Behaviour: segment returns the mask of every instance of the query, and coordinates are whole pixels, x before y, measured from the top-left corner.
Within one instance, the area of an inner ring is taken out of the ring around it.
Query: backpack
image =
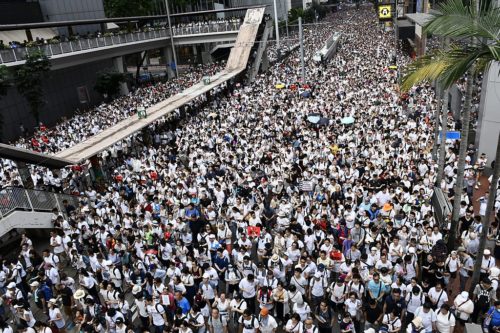
[[[483,310],[488,308],[490,305],[490,292],[492,289],[492,287],[485,289],[480,285],[479,286],[480,290],[479,291],[476,304],[477,304],[478,308]]]
[[[250,329],[254,330],[255,328],[255,320],[259,320],[255,317],[256,316],[252,314],[251,324],[249,325],[244,323],[244,321],[242,321],[243,325],[245,329]]]

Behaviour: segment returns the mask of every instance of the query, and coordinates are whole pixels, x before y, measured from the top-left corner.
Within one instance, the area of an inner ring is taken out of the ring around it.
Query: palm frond
[[[484,68],[489,62],[500,60],[495,55],[500,53],[499,47],[491,47],[484,45],[477,47],[471,47],[463,48],[456,46],[452,46],[448,51],[437,51],[430,55],[422,57],[413,63],[407,68],[403,77],[401,87],[405,92],[415,85],[425,81],[429,81],[438,80],[444,88],[449,88],[459,79],[465,75],[468,70],[477,64]],[[490,48],[495,49],[493,53]]]
[[[438,13],[432,15],[432,17],[424,27],[425,32],[447,37],[458,38],[466,38],[471,37],[492,39],[496,41],[499,41],[500,15],[500,8],[485,7],[478,12],[472,7],[465,5],[462,0],[449,0],[439,6]]]

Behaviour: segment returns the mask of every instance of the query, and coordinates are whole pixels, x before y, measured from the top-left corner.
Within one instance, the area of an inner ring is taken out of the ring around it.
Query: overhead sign
[[[387,4],[385,5],[379,5],[378,8],[378,14],[379,20],[390,20],[392,17],[392,6],[391,4]]]
[[[461,133],[458,131],[447,131],[446,135],[446,139],[449,140],[457,140],[461,138]],[[442,133],[441,131],[439,136],[440,138],[442,137]]]

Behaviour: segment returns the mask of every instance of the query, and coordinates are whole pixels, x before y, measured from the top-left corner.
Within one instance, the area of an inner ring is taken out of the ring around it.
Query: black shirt
[[[65,306],[71,306],[72,304],[72,298],[73,294],[72,290],[68,287],[65,287],[60,290],[58,290],[58,294],[61,296],[62,304]]]
[[[369,323],[373,324],[381,315],[383,311],[381,307],[377,304],[375,308],[370,307],[372,306],[367,305],[365,308],[366,318]]]

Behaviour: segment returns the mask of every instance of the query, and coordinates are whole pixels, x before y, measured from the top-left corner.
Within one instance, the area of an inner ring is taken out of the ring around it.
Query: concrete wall
[[[486,153],[488,160],[487,167],[490,167],[490,163],[495,159],[498,139],[498,135],[500,130],[500,78],[499,74],[500,70],[500,64],[497,62],[492,64],[488,72],[485,76],[483,80],[482,92],[480,106],[478,126],[476,136],[476,147],[478,147],[478,154]]]
[[[73,20],[94,19],[105,18],[103,0],[39,0],[42,13],[45,21],[58,21]],[[86,26],[73,26],[73,32],[75,33],[86,34],[84,33],[100,30],[100,25],[88,25]],[[59,34],[68,36],[67,28],[59,28]]]
[[[111,59],[72,67],[59,70],[51,71],[44,83],[44,90],[47,102],[41,113],[41,121],[48,125],[53,125],[64,116],[70,117],[77,108],[83,109],[91,105],[94,105],[102,101],[102,96],[93,90],[96,79],[96,72],[108,68],[112,68],[113,64]],[[3,141],[12,140],[20,135],[19,125],[22,123],[26,129],[32,129],[35,125],[35,121],[29,110],[28,106],[24,98],[23,98],[14,87],[9,90],[8,94],[0,99],[0,110],[2,110],[4,126],[3,127]],[[85,104],[80,103],[80,97],[85,96],[85,88],[81,88],[86,86],[86,92],[88,93],[89,103]]]
[[[0,236],[4,235],[13,229],[49,229],[54,228],[51,221],[52,213],[35,212],[15,211],[8,215],[8,216],[1,219],[0,228]]]

